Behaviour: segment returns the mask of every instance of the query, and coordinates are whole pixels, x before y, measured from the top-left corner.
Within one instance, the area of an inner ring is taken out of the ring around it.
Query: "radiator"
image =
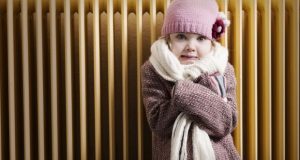
[[[171,0],[56,0],[0,0],[0,160],[31,159],[83,159],[125,159],[151,159],[152,146],[151,141],[152,134],[147,123],[141,93],[140,70],[142,65],[149,57],[151,44],[159,37],[165,12]],[[221,10],[225,12],[231,21],[229,29],[220,42],[229,49],[229,59],[235,70],[237,85],[237,99],[238,125],[233,134],[234,143],[242,159],[287,159],[295,160],[299,159],[299,26],[299,0],[217,0]]]

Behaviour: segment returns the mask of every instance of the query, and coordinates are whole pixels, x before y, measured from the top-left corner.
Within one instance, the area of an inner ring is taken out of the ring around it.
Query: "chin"
[[[184,65],[192,64],[196,61],[194,60],[188,60],[186,61],[181,61],[180,63]]]

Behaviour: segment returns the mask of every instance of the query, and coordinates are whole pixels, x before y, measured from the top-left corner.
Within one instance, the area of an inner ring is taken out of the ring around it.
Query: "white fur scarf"
[[[208,55],[204,57],[192,64],[186,65],[181,65],[177,57],[172,53],[168,47],[166,40],[162,38],[154,42],[151,47],[151,55],[149,59],[152,64],[158,73],[162,76],[167,80],[172,81],[187,79],[195,79],[203,73],[213,73],[219,71],[223,76],[228,60],[228,50],[219,43],[214,41],[214,46],[212,50]]]
[[[207,56],[196,62],[192,64],[188,65],[182,65],[177,58],[169,49],[165,39],[161,38],[152,44],[151,49],[151,55],[149,59],[151,63],[154,67],[157,72],[165,79],[174,82],[179,80],[188,79],[192,80],[204,73],[213,73],[219,71],[223,76],[228,60],[228,50],[217,42],[213,42],[214,46],[211,52]],[[189,129],[192,124],[192,120],[184,113],[180,113],[176,119],[173,126],[171,144],[171,151],[170,160],[187,160],[187,145],[188,133]],[[193,125],[192,141],[193,145],[193,160],[214,160],[215,156],[210,139],[208,135],[205,131],[200,129],[197,125]]]

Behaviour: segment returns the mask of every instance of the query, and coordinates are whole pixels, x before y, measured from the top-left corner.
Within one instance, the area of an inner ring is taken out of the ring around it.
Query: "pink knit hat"
[[[213,37],[213,27],[216,22],[218,15],[218,3],[214,0],[173,0],[169,6],[166,13],[161,33],[163,37],[172,33],[180,32],[195,33],[203,35],[210,39],[215,39],[219,37]]]

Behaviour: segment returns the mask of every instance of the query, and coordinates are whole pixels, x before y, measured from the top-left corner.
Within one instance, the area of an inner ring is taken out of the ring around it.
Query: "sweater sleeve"
[[[155,133],[162,136],[170,136],[172,132],[172,127],[175,120],[180,113],[178,109],[172,104],[170,91],[168,91],[166,87],[162,84],[164,83],[162,79],[154,70],[154,68],[151,68],[149,62],[146,62],[143,66],[141,71],[142,93],[143,100],[147,119],[150,129]]]
[[[237,127],[238,113],[236,107],[237,107],[236,96],[236,79],[234,69],[232,65],[228,63],[227,67],[228,66],[226,71],[224,75],[226,80],[226,96],[228,101],[227,102],[231,108],[232,112],[232,127],[230,133]]]
[[[192,119],[197,122],[198,126],[206,131],[210,136],[215,137],[223,137],[231,132],[236,125],[236,116],[235,87],[235,83],[233,67],[231,65],[227,65],[225,76],[227,80],[226,87],[228,102],[226,102],[218,95],[215,92],[201,84],[191,81],[187,80],[178,81],[175,85],[173,91],[173,95],[174,105],[179,108],[179,110],[188,114],[189,114]]]

